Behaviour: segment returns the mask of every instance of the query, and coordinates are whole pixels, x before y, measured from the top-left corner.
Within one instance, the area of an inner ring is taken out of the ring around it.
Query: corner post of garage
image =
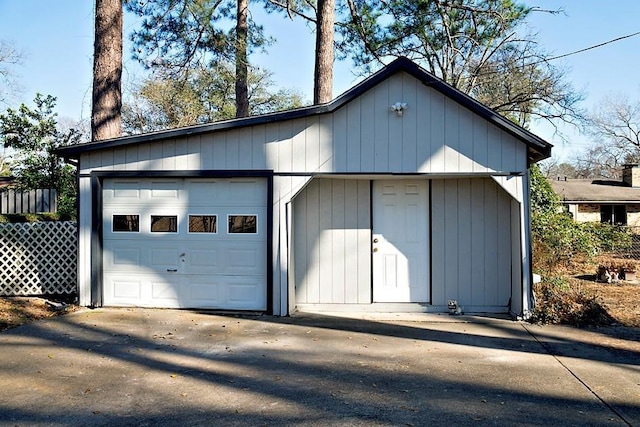
[[[90,288],[91,294],[91,306],[98,307],[103,305],[103,278],[102,274],[103,264],[103,244],[102,221],[102,180],[97,173],[93,172],[91,174],[91,252],[91,272],[90,276],[91,282]]]
[[[267,179],[267,230],[266,265],[267,290],[266,297],[266,312],[269,316],[274,314],[274,288],[275,284],[274,279],[274,232],[273,228],[274,218],[274,180],[273,171],[267,171],[265,175]]]
[[[515,172],[506,174],[496,175],[491,176],[513,199],[512,208],[511,242],[512,246],[512,283],[511,310],[512,314],[524,318],[528,317],[533,306],[531,285],[532,281],[531,250],[529,183],[528,172]]]
[[[522,307],[521,314],[524,319],[531,317],[531,311],[534,307],[533,282],[532,259],[531,215],[530,184],[530,169],[521,177],[523,199],[520,204],[521,214],[521,240],[522,262]]]

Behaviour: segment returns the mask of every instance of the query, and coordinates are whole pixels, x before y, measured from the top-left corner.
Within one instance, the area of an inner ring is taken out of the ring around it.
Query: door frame
[[[103,184],[105,179],[120,178],[134,178],[138,179],[161,178],[227,178],[242,177],[265,178],[267,183],[266,236],[266,314],[273,315],[273,294],[273,179],[274,174],[272,170],[193,170],[191,171],[92,171],[89,175],[91,186],[91,199],[92,203],[91,214],[91,282],[90,286],[91,292],[91,307],[101,307],[104,302],[103,261]],[[79,175],[79,177],[86,177],[87,175]]]
[[[403,178],[382,177],[370,180],[370,214],[371,236],[371,303],[390,303],[411,304],[422,303],[431,304],[433,288],[432,283],[432,191],[432,180],[421,176],[409,175]],[[402,302],[382,301],[376,301],[375,290],[374,284],[375,280],[374,241],[375,227],[374,229],[376,196],[375,188],[375,183],[384,181],[424,181],[426,185],[426,197],[424,201],[426,205],[425,211],[427,216],[427,220],[425,225],[426,233],[426,272],[425,277],[427,289],[426,301],[406,301]]]

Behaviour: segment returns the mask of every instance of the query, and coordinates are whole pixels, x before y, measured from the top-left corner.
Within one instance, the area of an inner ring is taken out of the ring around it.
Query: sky
[[[24,102],[29,104],[37,93],[50,94],[58,98],[57,111],[60,117],[76,121],[90,117],[93,41],[94,0],[0,0],[0,40],[9,41],[24,54],[22,64],[13,69],[21,89],[11,106]],[[531,31],[537,34],[541,46],[553,55],[558,56],[577,51],[640,31],[640,3],[636,0],[526,0],[527,5],[549,10],[563,10],[560,14],[533,13],[528,21]],[[637,77],[640,66],[640,35],[555,60],[555,65],[566,69],[567,77],[575,89],[583,91],[586,97],[580,106],[588,111],[596,108],[608,96],[626,96],[631,100],[640,100],[640,82]],[[281,15],[268,15],[254,7],[254,19],[262,23],[268,35],[277,39],[266,54],[258,53],[252,56],[254,63],[273,72],[276,85],[298,89],[308,100],[312,99],[314,35],[303,21],[291,21]],[[585,149],[592,142],[570,127],[560,125],[559,129],[565,137],[558,136],[552,126],[535,123],[530,130],[555,145],[552,155],[562,161],[570,160],[575,153]],[[359,81],[360,77],[354,74],[350,60],[335,63],[334,72],[334,97],[342,93]],[[125,44],[123,83],[124,87],[144,75],[139,65],[130,58],[129,49]],[[135,27],[135,19],[125,14],[124,25],[125,38]]]

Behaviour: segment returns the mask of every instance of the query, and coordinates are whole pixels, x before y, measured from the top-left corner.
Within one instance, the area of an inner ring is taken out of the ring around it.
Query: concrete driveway
[[[586,331],[561,327],[540,327],[506,320],[447,315],[377,316],[362,319],[302,314],[289,318],[226,315],[175,310],[125,309],[85,310],[0,333],[0,425],[181,425],[303,425],[307,426],[538,425],[553,426],[640,425],[640,330],[613,328]]]

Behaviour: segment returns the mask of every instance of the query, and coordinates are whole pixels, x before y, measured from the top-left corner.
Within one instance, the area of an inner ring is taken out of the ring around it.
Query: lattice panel
[[[68,294],[76,292],[77,262],[77,231],[75,222],[39,222],[35,223],[0,224],[0,296],[14,296]]]

